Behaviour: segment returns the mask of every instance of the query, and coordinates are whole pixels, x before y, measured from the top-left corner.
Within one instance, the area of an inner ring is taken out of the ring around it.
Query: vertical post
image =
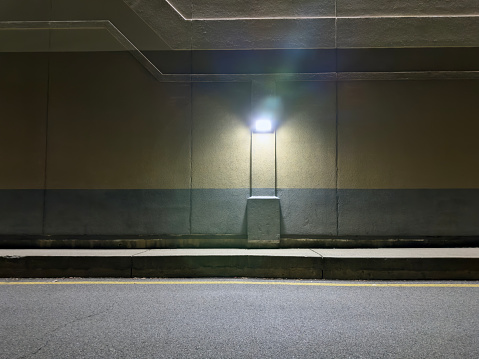
[[[256,248],[265,248],[278,247],[280,239],[280,206],[279,199],[276,195],[276,145],[275,126],[274,109],[271,109],[271,102],[274,103],[275,95],[275,81],[267,81],[253,80],[252,85],[252,125],[251,152],[251,196],[248,200],[247,206],[248,246]],[[256,133],[254,130],[254,122],[264,116],[269,117],[273,124],[272,130],[265,133]]]

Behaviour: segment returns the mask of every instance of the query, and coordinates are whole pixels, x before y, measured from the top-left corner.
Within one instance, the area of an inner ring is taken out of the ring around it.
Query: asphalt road
[[[147,279],[119,281],[106,279],[107,283],[97,283],[90,279],[81,284],[81,279],[71,279],[45,280],[22,280],[2,279],[0,283],[0,358],[10,359],[17,358],[479,358],[479,282],[430,282],[435,286],[424,286],[425,282],[375,282],[366,282],[227,279],[191,280],[157,280]],[[382,286],[390,283],[406,286]],[[37,284],[22,284],[31,281]]]

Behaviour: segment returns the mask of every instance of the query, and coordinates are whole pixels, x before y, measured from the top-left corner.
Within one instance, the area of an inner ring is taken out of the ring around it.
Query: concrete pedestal
[[[280,238],[280,205],[279,198],[274,196],[253,196],[248,198],[247,205],[247,217],[248,239],[248,247],[253,248],[274,248],[279,246]]]

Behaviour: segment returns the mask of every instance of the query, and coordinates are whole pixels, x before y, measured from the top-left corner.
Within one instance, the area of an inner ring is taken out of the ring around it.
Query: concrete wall
[[[476,146],[479,82],[478,4],[474,1],[434,2],[435,6],[425,6],[423,1],[349,1],[266,1],[248,6],[236,0],[220,7],[218,1],[173,0],[174,9],[164,1],[104,1],[100,7],[95,1],[38,1],[33,9],[28,1],[0,1],[0,21],[109,20],[165,74],[182,74],[156,78],[108,30],[54,29],[44,25],[28,30],[2,28],[0,36],[0,235],[214,235],[221,234],[246,235],[246,199],[257,191],[270,190],[280,198],[282,236],[475,236],[479,234],[479,151]],[[278,120],[273,146],[267,146],[271,159],[263,163],[252,150],[257,147],[251,134],[251,114],[258,98],[255,88],[264,81],[284,109]]]
[[[2,234],[120,234],[189,233],[191,164],[191,97],[189,84],[158,82],[127,53],[100,53],[2,54],[2,72],[8,75],[10,81],[2,81],[2,109],[8,108],[2,118],[2,180],[2,194],[7,200],[2,202]]]
[[[51,54],[50,67],[49,116],[48,127],[45,223],[44,231],[49,234],[101,233],[108,234],[189,233],[190,179],[190,142],[191,124],[190,119],[191,105],[189,84],[158,82],[136,62],[129,53],[103,53]]]
[[[246,234],[246,201],[250,193],[250,142],[249,117],[252,85],[248,82],[220,83],[159,82],[137,62],[131,54],[124,52],[77,52],[73,53],[26,54],[0,53],[2,76],[1,88],[2,122],[1,167],[1,234],[81,235],[216,234]]]
[[[48,55],[39,53],[27,54],[12,53],[12,54],[0,54],[0,106],[1,110],[0,121],[0,221],[1,233],[8,233],[37,234],[42,232],[44,196],[46,150],[45,152],[47,115],[48,107]]]
[[[122,52],[90,53],[1,53],[2,82],[1,201],[1,230],[3,234],[85,235],[186,234],[246,234],[246,201],[251,192],[251,135],[250,130],[251,82],[158,82],[130,54]],[[477,215],[479,208],[479,158],[476,144],[479,80],[363,80],[357,81],[277,81],[275,91],[284,109],[276,134],[276,192],[281,201],[282,235],[367,236],[400,236],[477,235]]]
[[[279,84],[277,91],[278,96],[284,101],[284,111],[283,118],[277,131],[277,194],[280,199],[282,214],[281,234],[328,235],[336,235],[337,228],[336,187],[336,82],[293,82],[287,81]]]
[[[477,120],[479,84],[478,80],[463,80],[427,81],[374,81],[340,82],[338,90],[338,153],[339,233],[343,235],[476,235],[478,231],[477,214],[479,210],[479,162],[478,151],[475,145],[479,124]]]
[[[205,234],[246,234],[246,203],[250,193],[250,148],[251,136],[248,123],[251,104],[251,85],[247,83],[215,83],[192,83],[192,99],[193,105],[192,120],[193,124],[192,155],[192,198],[191,229],[192,233]]]

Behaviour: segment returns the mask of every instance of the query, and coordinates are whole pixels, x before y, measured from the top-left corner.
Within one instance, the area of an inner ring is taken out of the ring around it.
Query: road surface
[[[368,282],[238,279],[135,279],[86,279],[0,279],[0,358],[225,358],[479,358],[479,282]]]

